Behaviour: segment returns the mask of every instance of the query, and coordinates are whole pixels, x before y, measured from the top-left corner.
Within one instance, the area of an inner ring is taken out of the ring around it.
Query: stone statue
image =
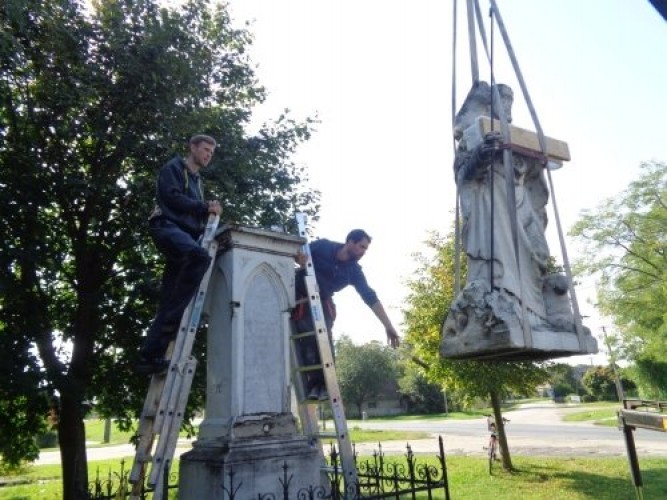
[[[514,92],[508,86],[499,84],[494,98],[487,82],[478,82],[472,88],[454,121],[454,135],[458,142],[454,169],[460,200],[462,223],[462,246],[466,256],[467,276],[465,287],[454,301],[443,325],[441,352],[444,357],[461,358],[516,359],[536,359],[581,353],[568,291],[568,280],[564,275],[549,273],[550,254],[545,234],[549,193],[545,177],[545,160],[541,152],[518,148],[511,153],[512,180],[507,181],[507,168],[503,161],[503,137],[499,129],[482,135],[466,134],[466,130],[478,130],[476,124],[479,116],[510,119]],[[595,343],[588,330],[587,336]]]

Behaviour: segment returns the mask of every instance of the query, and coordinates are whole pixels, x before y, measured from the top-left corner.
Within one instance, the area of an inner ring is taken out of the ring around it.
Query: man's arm
[[[392,348],[396,348],[399,346],[400,342],[398,334],[387,315],[381,302],[379,300],[370,307],[376,316],[381,322],[385,328],[387,336],[387,340],[389,344]]]

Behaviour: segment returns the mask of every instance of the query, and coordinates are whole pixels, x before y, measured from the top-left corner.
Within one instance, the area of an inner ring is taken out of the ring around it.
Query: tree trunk
[[[63,486],[63,500],[79,500],[87,497],[88,474],[87,467],[87,459],[85,443],[85,429],[82,411],[81,401],[66,394],[62,394],[60,401],[60,416],[58,428],[58,433],[61,457]]]
[[[498,437],[498,441],[500,448],[502,460],[502,465],[504,470],[509,471],[513,470],[509,448],[507,442],[503,419],[501,411],[501,402],[500,397],[497,391],[491,391],[490,396]]]

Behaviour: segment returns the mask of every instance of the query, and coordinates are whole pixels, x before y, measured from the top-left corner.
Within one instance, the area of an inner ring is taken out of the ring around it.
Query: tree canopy
[[[446,315],[454,295],[455,257],[455,245],[453,233],[446,237],[433,233],[425,243],[430,253],[415,255],[419,265],[416,277],[407,283],[410,290],[404,315],[406,343],[412,347],[413,353],[420,361],[428,377],[432,380],[445,385],[450,390],[457,390],[469,400],[481,397],[486,399],[493,390],[502,395],[511,393],[520,394],[532,391],[536,385],[545,380],[548,375],[540,365],[532,362],[479,361],[445,360],[440,357],[440,338],[442,321]],[[463,262],[461,275],[465,276],[465,264]]]
[[[533,393],[537,385],[548,379],[548,374],[541,364],[529,362],[446,360],[440,356],[441,327],[454,296],[455,290],[457,254],[454,233],[444,237],[434,232],[426,242],[429,253],[415,255],[419,266],[414,278],[407,283],[409,291],[404,312],[405,342],[412,350],[413,355],[429,380],[437,382],[451,391],[456,391],[463,402],[470,402],[478,398],[490,399],[494,412],[495,420],[498,424],[499,440],[502,451],[503,467],[509,470],[512,466],[504,430],[500,406],[501,399],[504,395]],[[465,260],[462,258],[461,272],[462,280],[466,272]]]
[[[247,30],[234,28],[224,5],[212,7],[206,0],[191,0],[178,10],[161,8],[155,0],[104,0],[87,6],[74,0],[9,0],[0,6],[0,196],[2,252],[0,256],[0,345],[7,361],[0,372],[0,411],[11,418],[0,420],[0,450],[6,462],[35,457],[37,451],[30,437],[42,430],[50,397],[57,396],[65,498],[80,498],[87,481],[83,417],[91,401],[102,415],[116,417],[127,423],[138,414],[147,384],[130,369],[157,301],[160,260],[148,237],[146,221],[153,205],[155,173],[173,154],[182,154],[190,135],[208,133],[219,141],[215,157],[204,173],[207,198],[222,200],[225,220],[257,226],[286,223],[294,207],[311,213],[317,208],[318,192],[307,189],[307,172],[290,159],[298,145],[309,138],[315,123],[310,119],[294,120],[286,112],[251,136],[245,132],[254,106],[264,101],[265,89],[257,82],[246,49],[253,39]],[[190,401],[201,402],[201,372]]]
[[[663,382],[667,377],[667,327],[665,312],[667,294],[667,164],[654,161],[642,163],[640,176],[618,195],[606,200],[594,209],[585,211],[569,233],[584,247],[575,266],[576,273],[597,277],[598,282],[597,291],[598,307],[603,314],[612,319],[624,341],[622,345],[626,357],[634,361],[642,393],[664,398],[667,390]]]
[[[348,336],[342,336],[336,344],[336,370],[342,398],[348,405],[353,404],[357,407],[358,415],[361,415],[363,403],[376,399],[389,384],[394,384],[390,388],[396,389],[397,371],[396,358],[393,349],[378,342],[373,342],[356,346]]]

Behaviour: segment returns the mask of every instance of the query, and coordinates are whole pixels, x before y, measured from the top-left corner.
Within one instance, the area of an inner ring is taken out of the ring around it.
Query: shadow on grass
[[[563,470],[562,462],[558,463],[549,463],[547,459],[543,465],[533,460],[528,464],[516,466],[511,473],[504,472],[500,473],[505,481],[512,483],[516,493],[525,487],[529,487],[526,493],[532,492],[534,487],[541,483],[544,495],[538,498],[584,498],[610,500],[630,500],[638,498],[637,492],[627,465],[621,473],[621,467],[605,468],[596,472],[595,465],[602,464],[583,460],[580,464],[581,470],[572,470],[572,466],[578,462],[573,458],[573,463],[567,470]],[[667,480],[665,468],[657,464],[641,471],[643,485],[642,492],[646,498],[667,498]]]

